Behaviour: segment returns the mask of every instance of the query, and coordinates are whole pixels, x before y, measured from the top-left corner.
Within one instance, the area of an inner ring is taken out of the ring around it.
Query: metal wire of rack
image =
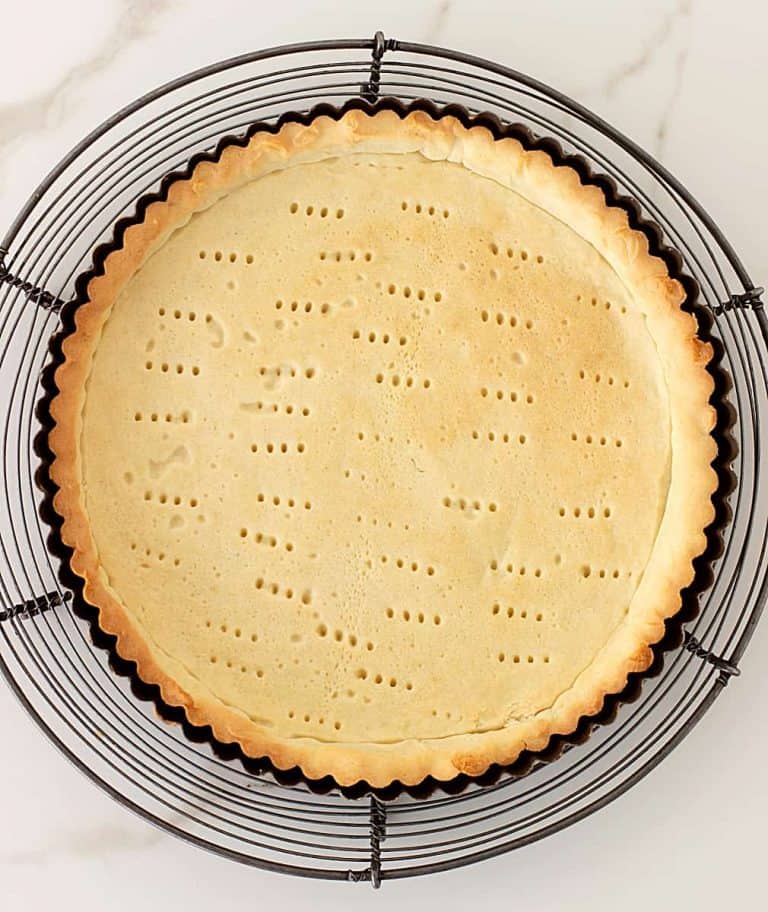
[[[768,499],[758,463],[768,414],[768,324],[759,294],[730,244],[689,192],[656,161],[599,118],[565,96],[507,67],[454,51],[384,38],[379,32],[373,39],[326,41],[273,48],[228,60],[182,77],[135,101],[86,137],[41,183],[0,244],[0,425],[4,511],[0,511],[0,669],[28,712],[67,757],[118,801],[164,829],[205,848],[242,862],[295,875],[372,882],[444,870],[514,849],[566,827],[610,802],[650,771],[685,737],[734,675],[760,614],[768,589]],[[737,447],[731,466],[737,482],[727,499],[730,515],[709,588],[699,596],[699,614],[687,624],[683,646],[669,653],[660,674],[644,682],[641,699],[621,707],[618,718],[552,764],[538,764],[526,776],[421,799],[405,793],[388,802],[374,796],[352,799],[338,793],[317,794],[300,782],[290,786],[227,759],[157,717],[151,704],[134,698],[130,679],[113,673],[107,652],[94,644],[88,624],[76,613],[72,594],[61,584],[38,511],[43,497],[34,481],[39,462],[32,444],[40,426],[34,412],[61,304],[75,296],[75,278],[88,268],[95,247],[110,237],[115,221],[195,154],[214,150],[221,136],[242,134],[255,120],[273,122],[287,111],[304,112],[323,100],[338,106],[356,96],[372,102],[381,97],[462,104],[472,113],[487,113],[557,139],[566,151],[581,154],[660,226],[666,242],[682,254],[686,271],[700,286],[700,302],[710,311],[721,367],[732,383],[726,397],[734,420],[729,432]]]

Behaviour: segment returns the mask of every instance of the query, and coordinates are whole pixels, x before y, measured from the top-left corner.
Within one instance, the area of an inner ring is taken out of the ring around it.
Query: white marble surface
[[[768,202],[768,121],[765,115],[768,62],[761,43],[768,27],[768,8],[756,0],[657,0],[640,3],[582,0],[578,3],[460,0],[262,4],[249,0],[77,0],[0,1],[0,234],[43,173],[87,130],[140,93],[188,69],[255,48],[308,38],[370,35],[377,27],[396,37],[445,44],[506,62],[576,96],[658,155],[704,202],[728,233],[757,282],[768,280],[764,208]],[[253,871],[204,854],[156,831],[111,802],[56,754],[0,683],[2,766],[0,787],[0,910],[34,912],[53,906],[63,910],[207,909],[281,904],[283,908],[340,909],[376,903],[379,908],[420,909],[434,901],[450,909],[494,900],[522,910],[685,909],[760,908],[764,901],[764,821],[768,813],[768,789],[763,769],[768,740],[768,621],[743,660],[743,673],[684,744],[661,767],[618,802],[568,831],[509,856],[446,875],[388,885],[375,897],[366,887],[308,882]]]

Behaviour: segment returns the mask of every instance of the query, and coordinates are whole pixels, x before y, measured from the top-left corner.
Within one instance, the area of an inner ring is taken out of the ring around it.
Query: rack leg
[[[72,599],[72,593],[66,591],[63,595],[56,591],[52,591],[26,601],[13,605],[6,609],[0,611],[0,622],[4,622],[14,618],[27,619],[33,617],[53,608],[58,607]]]
[[[370,843],[370,865],[362,870],[347,871],[347,880],[351,882],[370,882],[374,889],[379,889],[381,885],[381,845],[386,837],[386,805],[373,795],[370,799],[369,821]]]

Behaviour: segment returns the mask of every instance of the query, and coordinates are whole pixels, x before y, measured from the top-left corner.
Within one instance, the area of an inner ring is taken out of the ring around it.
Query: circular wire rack
[[[0,509],[0,669],[25,708],[67,757],[118,801],[164,829],[205,848],[241,862],[296,875],[371,882],[444,870],[500,854],[556,832],[606,805],[655,767],[684,738],[735,674],[765,601],[767,588],[768,500],[758,461],[768,409],[768,325],[759,295],[733,249],[691,194],[654,159],[584,107],[531,78],[498,64],[454,51],[385,38],[379,32],[371,39],[326,41],[278,47],[221,62],[160,87],[117,113],[74,148],[39,186],[0,244],[0,428],[4,511]],[[390,800],[374,795],[319,794],[299,778],[292,784],[224,756],[205,739],[190,739],[188,730],[158,718],[151,702],[136,699],[130,678],[114,673],[108,651],[96,644],[45,543],[49,530],[38,514],[44,498],[34,479],[40,463],[33,444],[40,427],[35,411],[62,304],[75,298],[75,280],[90,267],[95,247],[111,238],[116,220],[198,153],[213,152],[222,136],[243,134],[254,121],[274,123],[287,112],[305,112],[323,102],[338,106],[360,97],[463,105],[472,115],[486,113],[557,140],[566,154],[580,154],[660,227],[665,242],[682,255],[685,272],[699,284],[699,304],[712,315],[710,331],[730,387],[725,393],[735,451],[729,466],[735,481],[723,507],[729,513],[707,589],[698,596],[698,611],[656,676],[643,681],[641,699],[621,705],[612,724],[594,726],[590,739],[550,763],[536,762],[524,777],[503,777],[485,786],[470,783],[457,795],[434,789],[426,798],[403,792]]]

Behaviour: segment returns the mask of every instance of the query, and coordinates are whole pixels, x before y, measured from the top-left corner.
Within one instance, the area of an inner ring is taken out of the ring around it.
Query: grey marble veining
[[[73,107],[80,103],[79,96],[88,83],[101,78],[115,62],[116,57],[133,44],[139,42],[152,32],[160,19],[179,0],[117,0],[118,15],[114,18],[114,24],[100,45],[86,58],[75,64],[49,88],[32,97],[0,106],[0,158],[15,139],[53,127],[69,115]],[[85,21],[80,27],[87,28]]]
[[[63,830],[51,835],[40,833],[44,838],[37,844],[5,849],[0,852],[0,869],[5,865],[39,865],[78,859],[95,859],[120,853],[143,851],[157,845],[166,837],[161,831],[149,826],[129,829],[108,824],[98,824],[82,828]]]
[[[432,16],[423,38],[424,42],[430,44],[439,44],[451,14],[453,4],[451,0],[441,0],[436,5]]]

